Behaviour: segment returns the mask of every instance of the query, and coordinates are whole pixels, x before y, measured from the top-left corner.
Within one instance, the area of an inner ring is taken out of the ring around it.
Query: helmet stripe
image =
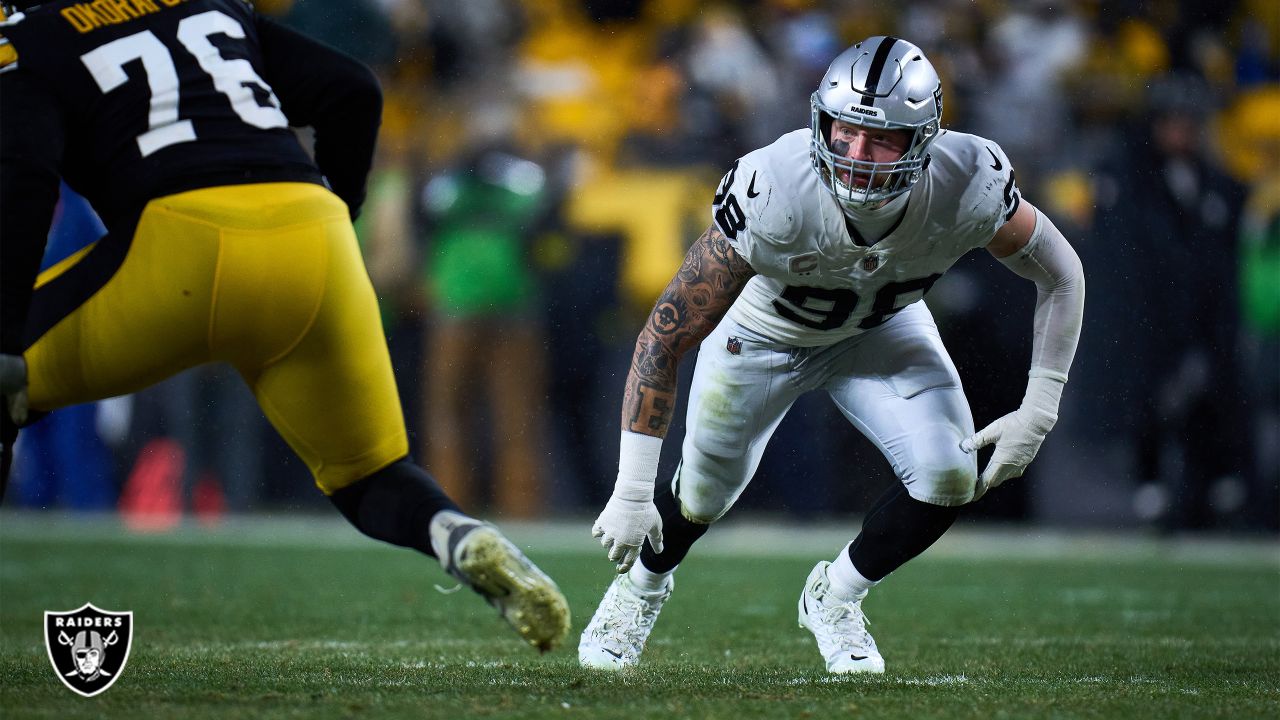
[[[878,91],[878,86],[891,49],[899,40],[892,36],[886,36],[882,41],[877,49],[868,72],[861,105],[866,106],[874,106],[875,95]]]

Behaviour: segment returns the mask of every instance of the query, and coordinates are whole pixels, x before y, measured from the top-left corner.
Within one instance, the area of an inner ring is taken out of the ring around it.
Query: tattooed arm
[[[625,387],[622,412],[622,430],[663,438],[666,434],[675,408],[677,389],[677,368],[680,358],[712,332],[755,272],[747,262],[739,256],[719,230],[712,226],[692,245],[680,269],[658,300],[638,339]]]
[[[638,339],[624,394],[618,476],[612,496],[593,526],[593,536],[599,539],[620,573],[628,570],[634,562],[646,537],[657,552],[662,552],[662,520],[652,500],[660,450],[674,412],[677,389],[677,369],[680,358],[712,332],[755,272],[713,225],[692,245],[679,271],[659,299]]]

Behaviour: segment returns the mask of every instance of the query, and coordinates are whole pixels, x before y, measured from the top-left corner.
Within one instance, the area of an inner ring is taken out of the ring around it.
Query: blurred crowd
[[[1280,521],[1280,4],[1268,0],[1075,2],[1036,0],[764,0],[729,2],[679,0],[262,0],[257,8],[365,61],[382,79],[386,100],[380,147],[358,231],[378,295],[418,458],[465,507],[507,518],[589,514],[607,499],[614,477],[620,393],[637,331],[689,244],[707,227],[714,184],[735,158],[809,122],[809,95],[833,56],[859,38],[894,34],[922,46],[944,79],[944,126],[997,140],[1012,159],[1023,194],[1053,218],[1082,256],[1088,281],[1085,331],[1059,424],[1027,478],[985,498],[970,515],[1080,525],[1277,532]],[[81,495],[63,479],[56,431],[25,432],[16,487],[17,502],[38,506],[167,508],[173,514],[309,506],[322,501],[229,370],[200,369],[133,398],[126,409],[100,403],[95,417],[64,420],[75,439],[100,428],[103,490]],[[1029,361],[1033,288],[975,252],[950,271],[927,298],[964,380],[979,428],[1018,405]],[[786,419],[741,507],[811,516],[863,510],[892,478],[887,464],[823,398],[807,398]],[[670,472],[679,443],[669,442],[662,471]]]

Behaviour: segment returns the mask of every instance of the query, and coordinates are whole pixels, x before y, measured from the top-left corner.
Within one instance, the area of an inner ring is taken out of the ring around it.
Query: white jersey
[[[804,128],[784,135],[778,140],[739,159],[718,187],[712,211],[716,226],[758,274],[750,280],[725,317],[776,342],[805,347],[829,345],[875,327],[901,309],[918,300],[953,263],[972,248],[985,247],[1021,202],[1009,161],[997,143],[972,135],[944,130],[932,145],[922,178],[914,185],[898,225],[868,248],[853,241],[842,208],[821,183],[809,156],[811,132]]]

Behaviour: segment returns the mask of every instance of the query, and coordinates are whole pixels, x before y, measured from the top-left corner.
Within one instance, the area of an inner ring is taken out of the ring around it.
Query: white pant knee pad
[[[978,477],[976,454],[966,453],[959,446],[964,436],[960,429],[948,424],[936,424],[920,429],[912,446],[914,461],[903,480],[911,497],[926,503],[951,507],[967,504],[973,500]]]
[[[732,470],[740,464],[728,459],[711,457],[695,451],[683,458],[675,479],[676,498],[683,516],[689,521],[701,524],[711,524],[724,515],[736,500],[747,482],[739,477],[739,473]]]

